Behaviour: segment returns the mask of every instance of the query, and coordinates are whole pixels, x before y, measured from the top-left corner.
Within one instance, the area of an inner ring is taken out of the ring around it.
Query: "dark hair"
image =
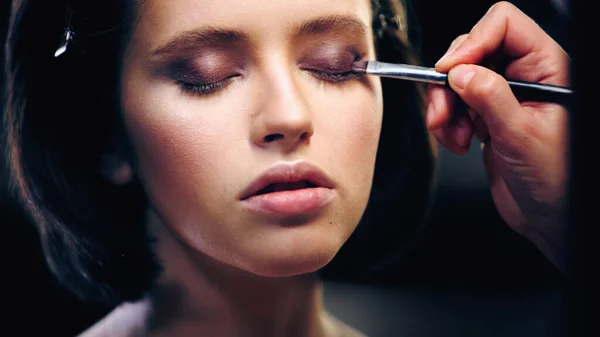
[[[5,131],[13,184],[27,212],[37,226],[48,265],[58,280],[83,299],[98,300],[112,304],[139,299],[151,286],[160,271],[159,264],[153,254],[152,243],[145,230],[144,211],[147,201],[139,181],[119,187],[108,183],[99,171],[101,155],[124,148],[128,151],[128,140],[121,122],[118,97],[121,54],[134,24],[136,7],[133,0],[73,0],[68,2],[39,0],[13,0],[6,46],[6,86]],[[349,269],[355,275],[368,270],[391,254],[419,228],[426,214],[434,169],[434,159],[430,137],[424,125],[423,112],[423,86],[408,82],[383,79],[384,105],[383,127],[377,157],[373,187],[368,207],[357,229],[329,266],[323,270],[323,275],[350,276]],[[378,60],[417,64],[418,60],[410,44],[406,27],[406,7],[397,0],[372,0],[374,15],[373,23]],[[69,17],[76,36],[66,53],[58,58],[53,57]],[[352,261],[352,268],[345,268],[348,260]]]

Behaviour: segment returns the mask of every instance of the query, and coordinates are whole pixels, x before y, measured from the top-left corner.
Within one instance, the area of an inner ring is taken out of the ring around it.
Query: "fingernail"
[[[475,71],[473,67],[469,65],[460,65],[450,70],[448,75],[451,82],[456,87],[460,89],[464,89],[469,83],[475,75]]]
[[[443,56],[436,62],[435,66],[436,66],[451,55],[456,51],[464,44],[466,40],[464,42],[463,40],[460,44],[453,46],[451,46]]]
[[[450,55],[454,52],[450,50],[448,50],[435,64],[434,66],[437,66],[439,64]]]
[[[451,55],[454,53],[455,49],[453,50],[449,50],[436,62],[434,66],[436,66],[446,59]]]

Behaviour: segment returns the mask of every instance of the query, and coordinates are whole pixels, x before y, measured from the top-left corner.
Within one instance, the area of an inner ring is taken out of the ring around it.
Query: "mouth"
[[[241,200],[246,200],[252,197],[280,192],[319,188],[325,188],[330,189],[334,188],[333,181],[318,167],[307,162],[300,162],[295,164],[280,164],[274,166],[263,173],[248,186],[242,194]]]
[[[252,195],[250,196],[257,196],[272,193],[286,191],[293,191],[311,188],[315,188],[319,187],[317,184],[308,180],[300,180],[302,181],[290,182],[285,182],[273,183],[269,184]]]
[[[273,167],[262,174],[245,190],[240,199],[244,205],[257,212],[281,215],[297,215],[318,210],[322,208],[334,198],[334,182],[319,168],[309,163],[301,162],[296,164],[281,164]]]

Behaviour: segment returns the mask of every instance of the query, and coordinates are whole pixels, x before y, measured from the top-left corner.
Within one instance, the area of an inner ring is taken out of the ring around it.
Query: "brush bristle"
[[[368,65],[368,61],[358,61],[353,63],[353,67],[352,68],[353,72],[360,73],[366,73]]]

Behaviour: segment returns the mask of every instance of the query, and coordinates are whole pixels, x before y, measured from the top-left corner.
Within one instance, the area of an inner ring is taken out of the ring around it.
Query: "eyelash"
[[[351,80],[357,79],[362,77],[362,74],[359,74],[352,71],[338,73],[332,72],[328,72],[317,70],[308,70],[315,74],[319,79],[336,84],[342,83]]]
[[[180,80],[176,84],[185,92],[198,95],[208,95],[214,93],[223,88],[236,77],[240,75],[236,75],[217,82],[202,84],[197,84]],[[335,84],[340,84],[347,81],[361,78],[363,74],[359,74],[352,71],[338,73],[336,72],[329,72],[311,69],[307,71],[312,72],[315,76],[321,80]]]
[[[217,82],[208,83],[204,84],[197,84],[184,81],[181,80],[177,81],[177,85],[185,92],[193,94],[202,95],[208,95],[216,92],[224,87],[236,77],[240,75],[238,75],[229,77]]]

